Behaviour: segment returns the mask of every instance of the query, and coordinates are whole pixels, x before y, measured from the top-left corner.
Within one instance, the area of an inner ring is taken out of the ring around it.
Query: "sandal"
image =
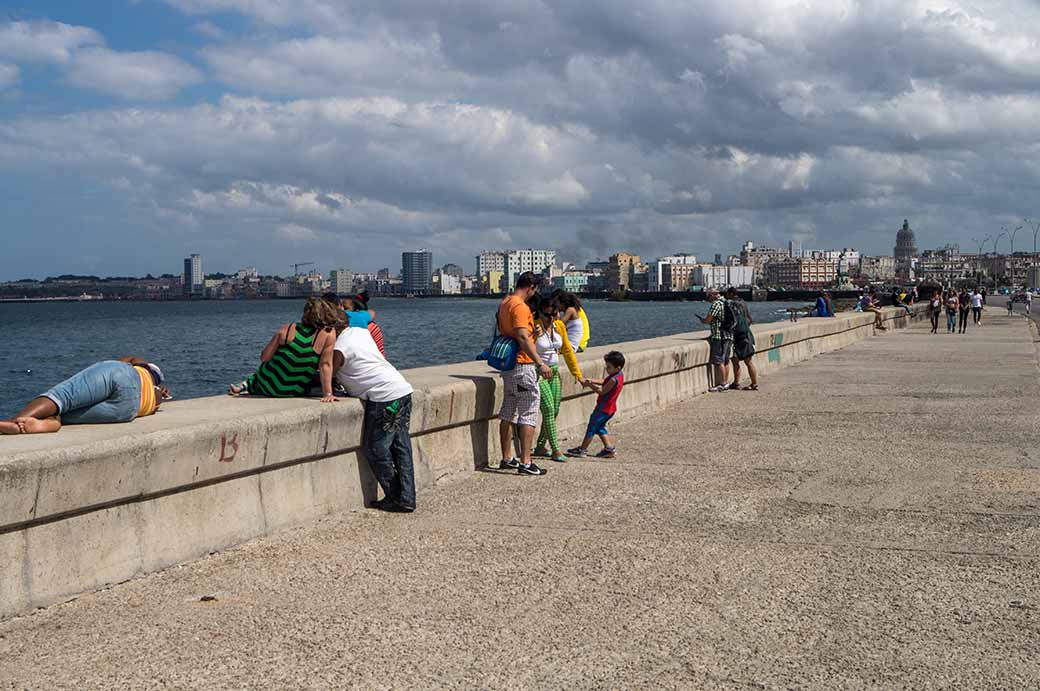
[[[758,389],[758,385],[756,384],[750,384],[742,389],[742,390],[747,391],[757,391]]]
[[[555,462],[562,463],[566,463],[568,459],[566,455],[561,452],[556,452],[551,456],[551,460]]]

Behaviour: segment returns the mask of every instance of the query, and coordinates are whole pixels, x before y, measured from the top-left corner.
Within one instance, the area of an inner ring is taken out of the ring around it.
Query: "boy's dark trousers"
[[[409,428],[412,403],[411,394],[395,401],[387,402],[365,401],[364,430],[363,429],[365,451],[370,467],[385,495],[391,501],[407,509],[415,509],[416,502],[413,461]]]

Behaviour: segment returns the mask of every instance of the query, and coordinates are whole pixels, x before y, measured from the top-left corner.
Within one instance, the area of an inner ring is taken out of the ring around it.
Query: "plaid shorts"
[[[539,420],[540,392],[538,378],[538,372],[534,364],[518,364],[513,370],[501,373],[504,390],[504,395],[501,409],[499,415],[500,419],[514,424],[534,427],[538,425]]]

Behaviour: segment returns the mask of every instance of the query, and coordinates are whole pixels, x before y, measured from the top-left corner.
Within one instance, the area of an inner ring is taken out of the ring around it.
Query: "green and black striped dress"
[[[297,324],[294,339],[279,347],[271,359],[261,364],[257,371],[245,380],[250,394],[278,397],[291,397],[303,395],[309,388],[318,368],[320,357],[313,349],[317,328]]]

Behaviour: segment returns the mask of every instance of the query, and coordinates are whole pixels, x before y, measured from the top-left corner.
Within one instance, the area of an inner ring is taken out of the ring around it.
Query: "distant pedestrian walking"
[[[949,288],[945,299],[948,333],[956,333],[956,328],[959,306],[959,302],[957,294],[953,288]]]
[[[968,319],[971,309],[971,299],[967,289],[962,289],[958,295],[959,321],[959,333],[964,334],[966,330]]]
[[[1009,316],[1013,314],[1013,310],[1014,298],[1013,294],[1009,292],[1007,299],[1007,311]]]
[[[1031,304],[1033,297],[1031,290],[1026,290],[1024,294],[1025,298],[1025,310],[1027,315],[1031,313]]]
[[[942,309],[942,297],[940,292],[937,289],[933,294],[929,302],[929,316],[931,323],[931,329],[930,333],[935,334],[937,333],[939,319]]]
[[[170,398],[169,390],[165,387],[163,374],[158,366],[135,356],[127,356],[120,359],[98,362],[77,373],[31,401],[15,416],[7,420],[0,420],[0,434],[25,434],[57,432],[65,424],[94,424],[127,422],[155,413],[162,402]]]
[[[741,363],[743,362],[749,373],[750,383],[744,390],[758,390],[757,369],[754,362],[754,356],[756,351],[754,336],[751,329],[751,325],[753,321],[747,306],[739,297],[735,288],[729,287],[725,296],[729,305],[734,309],[736,320],[733,329],[733,352],[732,356],[733,380],[729,385],[730,389],[740,389]]]
[[[971,296],[971,306],[974,323],[977,326],[981,325],[981,321],[984,299],[978,288],[976,287]]]
[[[599,393],[596,406],[591,416],[582,444],[567,451],[567,457],[585,457],[593,440],[598,435],[604,447],[596,456],[600,458],[615,458],[617,449],[609,436],[607,425],[616,413],[618,400],[624,384],[623,370],[625,363],[625,356],[617,351],[610,351],[604,357],[604,361],[606,376],[600,380],[585,379],[583,384]]]

